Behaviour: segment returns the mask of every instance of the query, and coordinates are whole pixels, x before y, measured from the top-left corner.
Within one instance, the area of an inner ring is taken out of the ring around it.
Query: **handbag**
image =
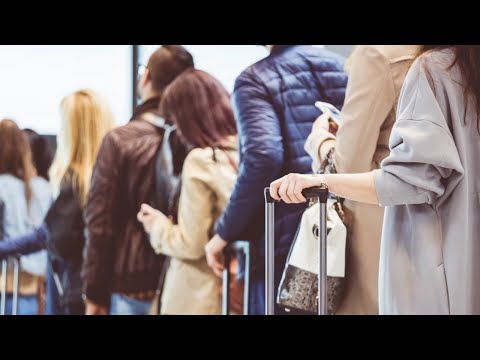
[[[288,256],[278,291],[277,303],[288,311],[313,314],[317,312],[318,292],[318,256],[319,206],[315,206],[317,201],[311,201],[303,215]],[[345,287],[346,261],[346,244],[347,232],[342,205],[343,200],[331,194],[327,204],[327,288],[328,314],[335,314],[342,301]],[[318,173],[336,173],[333,161],[334,148],[332,149],[323,163]]]

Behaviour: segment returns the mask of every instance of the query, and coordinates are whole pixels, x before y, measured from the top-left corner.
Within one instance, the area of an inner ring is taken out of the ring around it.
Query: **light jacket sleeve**
[[[215,202],[215,195],[209,184],[215,181],[213,160],[206,159],[203,152],[208,150],[193,150],[185,160],[182,177],[182,187],[179,201],[178,218],[178,225],[173,224],[165,215],[161,214],[155,222],[153,226],[150,238],[150,242],[156,253],[184,260],[196,260],[205,256],[204,247],[210,239],[211,231],[214,221],[213,217]]]
[[[248,71],[240,76],[236,83],[233,99],[233,103],[240,136],[240,159],[239,175],[228,205],[216,225],[216,232],[227,242],[250,239],[249,229],[254,221],[263,216],[264,188],[280,176],[284,160],[283,140],[280,123],[267,90],[253,73]]]
[[[381,170],[374,171],[375,185],[381,206],[418,204],[426,204],[435,205],[436,201],[444,195],[446,180],[452,176],[461,177],[464,172],[457,149],[446,119],[437,100],[424,68],[417,60],[416,65],[410,70],[401,93],[398,112],[399,116],[393,128],[390,143],[391,154],[383,161]]]
[[[345,102],[341,115],[341,125],[335,137],[326,130],[320,129],[313,131],[307,140],[305,148],[314,161],[313,168],[317,170],[331,148],[335,146],[334,162],[338,173],[352,173],[367,172],[379,168],[380,164],[375,161],[374,157],[381,128],[389,114],[394,110],[396,97],[394,83],[390,66],[388,59],[377,49],[368,45],[362,45],[357,48],[352,55],[351,64]]]

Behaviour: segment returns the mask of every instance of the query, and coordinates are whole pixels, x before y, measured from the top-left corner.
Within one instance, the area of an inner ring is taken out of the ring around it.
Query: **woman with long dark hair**
[[[306,188],[326,184],[333,193],[355,201],[385,206],[386,210],[381,247],[379,282],[379,304],[381,314],[480,314],[480,288],[478,284],[480,248],[478,238],[480,231],[480,162],[478,156],[480,152],[480,45],[424,45],[408,74],[400,98],[396,120],[390,140],[391,155],[382,163],[382,169],[363,174],[309,175],[291,174],[271,184],[271,195],[288,203],[298,203],[306,201],[300,192]]]
[[[162,314],[175,315],[212,315],[221,313],[221,299],[218,292],[221,282],[207,264],[205,247],[212,235],[215,222],[226,206],[237,177],[236,167],[238,162],[236,126],[228,92],[214,77],[200,70],[192,70],[186,72],[173,82],[165,93],[161,105],[163,115],[174,123],[181,138],[193,148],[186,158],[183,166],[181,191],[178,210],[178,223],[174,223],[162,213],[143,203],[138,217],[151,237],[150,241],[153,248],[158,254],[163,254],[171,257],[171,262],[166,277],[162,297]]]
[[[44,179],[38,176],[32,161],[32,154],[26,134],[22,132],[14,121],[6,119],[0,122],[0,247],[10,244],[12,239],[27,232],[31,231],[41,223],[51,203],[51,192],[48,182]],[[46,253],[21,257],[18,310],[17,315],[33,315],[38,314],[37,294],[41,285],[41,275],[45,275],[46,265]],[[6,313],[11,314],[13,285],[14,278],[13,271],[9,271],[6,277],[7,284]],[[15,252],[8,255],[18,255]],[[0,255],[1,260],[6,260]]]

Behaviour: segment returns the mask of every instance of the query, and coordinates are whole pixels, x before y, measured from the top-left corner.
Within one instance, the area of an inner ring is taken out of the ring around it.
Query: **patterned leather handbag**
[[[315,202],[311,202],[303,215],[288,257],[278,291],[277,303],[287,311],[294,311],[298,313],[313,314],[317,313],[318,275],[318,231],[319,207],[315,206]],[[346,244],[347,233],[342,205],[343,200],[331,194],[327,204],[327,282],[328,314],[335,314],[343,298],[345,282]],[[319,173],[336,173],[333,158],[334,149],[332,149],[321,166]]]

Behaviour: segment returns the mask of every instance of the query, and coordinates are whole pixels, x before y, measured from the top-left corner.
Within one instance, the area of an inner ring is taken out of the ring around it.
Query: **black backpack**
[[[156,208],[166,215],[173,218],[174,223],[177,223],[179,196],[180,198],[182,168],[185,159],[191,148],[183,143],[177,135],[175,126],[167,126],[165,130],[162,142],[157,153],[155,163],[155,182],[153,198],[153,202]]]
[[[183,164],[188,154],[192,149],[181,141],[177,134],[175,126],[167,126],[163,128],[164,130],[163,139],[156,155],[155,164],[155,173],[154,192],[152,201],[155,208],[159,210],[164,214],[171,217],[176,225],[178,218],[178,210],[181,187],[181,180]],[[152,310],[155,314],[159,315],[161,307],[161,297],[166,274],[171,260],[166,256],[161,256],[164,257]]]

